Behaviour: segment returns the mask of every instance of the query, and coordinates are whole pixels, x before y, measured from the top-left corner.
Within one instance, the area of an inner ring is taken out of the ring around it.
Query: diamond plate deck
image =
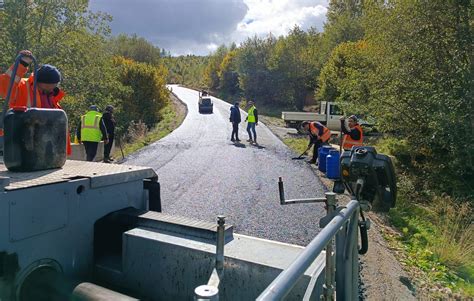
[[[5,177],[9,178],[10,184],[4,188],[7,191],[22,189],[38,186],[64,182],[79,178],[90,178],[92,188],[110,185],[148,178],[156,177],[156,173],[151,168],[145,167],[111,164],[100,163],[80,161],[68,160],[62,168],[58,169],[45,170],[32,172],[12,172],[7,170],[4,164],[0,164],[0,177]]]

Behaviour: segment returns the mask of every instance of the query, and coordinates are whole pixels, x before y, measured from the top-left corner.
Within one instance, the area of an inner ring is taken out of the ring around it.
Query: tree
[[[129,36],[121,34],[116,37],[112,38],[109,43],[113,54],[119,56],[127,58],[132,59],[138,62],[148,63],[154,65],[159,65],[161,57],[166,55],[166,52],[155,46],[142,37],[138,37],[136,34]]]
[[[473,25],[471,17],[473,7],[471,1],[434,1],[422,2],[402,0],[371,6],[364,24],[368,39],[373,46],[375,70],[371,87],[371,96],[368,109],[378,117],[380,127],[384,130],[398,133],[401,138],[406,140],[412,157],[412,167],[421,180],[420,184],[455,195],[473,195],[474,187],[474,152],[474,134],[472,118],[474,114],[474,105],[472,79],[473,75]]]
[[[226,95],[235,95],[240,92],[239,83],[239,77],[236,68],[237,51],[234,47],[234,50],[229,51],[225,56],[222,61],[220,65],[218,74],[219,78],[219,90],[223,92]]]

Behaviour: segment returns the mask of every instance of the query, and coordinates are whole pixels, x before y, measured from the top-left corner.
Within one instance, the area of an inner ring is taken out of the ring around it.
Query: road
[[[261,122],[257,127],[257,134],[260,147],[254,146],[245,141],[248,137],[245,129],[246,123],[241,123],[239,133],[242,144],[234,144],[229,140],[232,131],[229,119],[229,104],[213,97],[214,107],[214,114],[198,114],[198,91],[172,85],[173,92],[188,106],[188,114],[181,126],[164,138],[129,156],[124,164],[151,166],[157,173],[161,184],[163,212],[183,216],[209,221],[215,221],[218,214],[226,215],[226,222],[234,225],[236,233],[301,245],[306,245],[319,231],[318,221],[324,214],[323,206],[319,204],[280,205],[277,181],[279,176],[283,177],[285,184],[286,198],[299,198],[317,196],[323,196],[323,185],[305,161],[291,160],[295,155]]]

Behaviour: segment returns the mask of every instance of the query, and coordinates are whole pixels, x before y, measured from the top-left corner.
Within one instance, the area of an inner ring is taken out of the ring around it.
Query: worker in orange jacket
[[[362,127],[358,124],[358,120],[357,116],[353,115],[348,118],[348,128],[345,122],[345,117],[340,117],[341,123],[341,130],[343,134],[342,141],[342,148],[345,150],[351,150],[353,146],[363,146],[363,132]]]
[[[314,145],[313,151],[313,155],[312,159],[308,162],[311,164],[317,164],[318,155],[319,149],[322,145],[327,144],[331,136],[330,130],[325,126],[319,122],[304,121],[301,126],[304,131],[308,133],[309,139],[309,144],[306,151],[307,151]]]
[[[36,108],[62,109],[59,103],[65,94],[58,86],[61,79],[61,75],[59,71],[56,67],[47,64],[40,67],[37,72]],[[24,50],[19,53],[24,55],[20,62],[15,76],[15,80],[13,85],[9,103],[10,108],[17,107],[33,107],[33,92],[34,74],[31,74],[29,78],[23,78],[27,71],[32,61],[31,57],[32,53],[28,50]],[[8,90],[13,70],[13,64],[4,74],[0,74],[0,97],[5,98]],[[71,155],[71,149],[69,135],[67,135],[67,154]]]

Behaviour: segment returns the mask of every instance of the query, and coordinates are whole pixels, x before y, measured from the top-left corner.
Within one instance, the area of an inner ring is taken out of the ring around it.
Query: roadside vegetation
[[[183,121],[186,116],[186,110],[184,104],[179,103],[179,101],[174,95],[170,95],[172,101],[159,111],[159,113],[162,119],[153,127],[149,129],[143,122],[131,122],[125,132],[125,135],[120,138],[122,145],[116,144],[114,158],[122,158],[166,136],[178,127]]]

